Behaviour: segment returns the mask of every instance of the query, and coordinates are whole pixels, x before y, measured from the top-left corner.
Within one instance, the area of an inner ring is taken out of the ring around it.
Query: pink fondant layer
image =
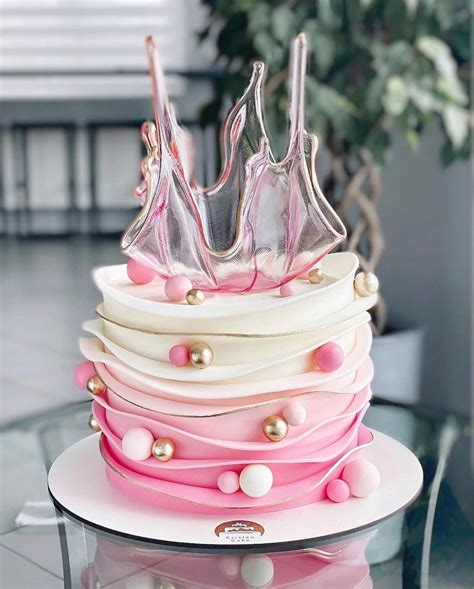
[[[217,511],[221,514],[233,513],[236,509],[241,513],[260,513],[296,507],[319,501],[326,498],[325,489],[327,482],[340,476],[345,465],[357,456],[372,440],[372,434],[362,425],[357,434],[341,453],[328,462],[326,470],[288,484],[276,485],[262,498],[251,498],[240,491],[227,496],[217,489],[177,483],[151,477],[132,471],[118,461],[105,436],[102,437],[101,446],[103,456],[107,464],[107,476],[110,483],[116,488],[138,502],[144,502],[167,509],[204,513],[213,513]]]

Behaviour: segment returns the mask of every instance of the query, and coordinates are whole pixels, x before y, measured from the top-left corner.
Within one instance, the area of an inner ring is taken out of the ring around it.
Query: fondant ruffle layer
[[[372,441],[372,433],[358,421],[342,445],[336,444],[334,448],[327,448],[328,454],[334,453],[334,457],[319,464],[321,468],[310,474],[304,468],[301,472],[304,478],[275,486],[264,496],[259,498],[249,497],[240,490],[231,494],[224,494],[216,487],[208,487],[170,481],[141,473],[126,467],[121,461],[116,449],[109,441],[107,436],[101,436],[101,452],[107,466],[107,475],[110,483],[139,503],[143,501],[161,507],[203,513],[231,513],[237,510],[241,513],[263,512],[296,507],[316,502],[326,497],[326,485],[331,479],[339,478],[346,464],[357,457]],[[304,461],[285,463],[282,459],[279,463],[269,463],[272,470],[279,465],[283,469],[291,469],[298,471]],[[313,460],[318,461],[318,455]]]

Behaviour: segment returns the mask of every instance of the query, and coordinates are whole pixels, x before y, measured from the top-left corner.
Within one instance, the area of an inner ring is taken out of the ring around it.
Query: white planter
[[[420,328],[413,329],[400,329],[379,337],[374,337],[371,355],[376,370],[372,384],[372,390],[375,397],[404,404],[412,405],[419,402],[421,394],[421,382],[423,359],[423,349],[424,331]],[[364,420],[365,424],[390,435],[413,450],[416,430],[416,418],[404,408],[381,406],[370,407]],[[401,548],[404,517],[404,512],[381,525],[375,541],[370,543],[367,553],[368,563],[374,564],[390,560],[398,554]]]
[[[371,354],[375,369],[375,375],[372,384],[373,395],[379,398],[405,404],[415,404],[420,401],[423,357],[423,347],[424,333],[422,327],[412,329],[402,329],[391,332],[385,335],[374,338]]]

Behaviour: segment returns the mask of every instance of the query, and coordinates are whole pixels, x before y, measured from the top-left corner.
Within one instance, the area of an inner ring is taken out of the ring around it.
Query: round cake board
[[[63,452],[52,465],[48,477],[49,491],[59,512],[94,529],[132,540],[150,542],[182,550],[219,550],[240,549],[251,546],[253,550],[284,550],[304,548],[319,542],[366,529],[408,506],[419,495],[424,475],[419,461],[409,449],[387,435],[374,431],[374,443],[364,453],[377,467],[381,475],[381,484],[377,492],[366,498],[351,498],[343,503],[333,503],[327,500],[305,506],[271,513],[236,515],[232,519],[228,516],[181,513],[134,502],[111,486],[106,477],[105,466],[99,451],[99,434],[92,435],[80,441]]]

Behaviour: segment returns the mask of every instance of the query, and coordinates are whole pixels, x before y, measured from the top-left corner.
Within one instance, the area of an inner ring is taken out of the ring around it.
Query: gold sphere
[[[308,274],[308,279],[311,283],[316,284],[317,284],[321,283],[324,277],[324,275],[321,269],[322,268],[313,268]]]
[[[197,367],[202,369],[208,367],[211,363],[213,359],[213,352],[211,348],[207,343],[200,342],[193,345],[190,349],[190,359],[193,366]]]
[[[366,297],[371,295],[377,293],[379,286],[379,281],[376,275],[372,273],[368,272],[359,272],[355,278],[354,283],[354,287],[357,294],[362,297]]]
[[[168,438],[159,438],[153,443],[152,450],[152,455],[157,459],[163,462],[169,461],[173,457],[175,450],[175,446],[172,440]]]
[[[104,393],[107,389],[105,384],[98,375],[96,375],[89,378],[87,382],[87,390],[93,395],[99,395]]]
[[[202,304],[205,300],[205,296],[202,290],[192,288],[194,289],[190,289],[186,295],[186,300],[188,304],[193,305],[198,305]]]
[[[285,438],[288,432],[288,423],[283,417],[279,416],[270,416],[265,419],[262,427],[264,435],[271,441],[280,441]]]
[[[91,414],[88,421],[88,424],[90,428],[91,429],[95,432],[100,432],[101,430],[100,426],[97,420],[93,414]]]

